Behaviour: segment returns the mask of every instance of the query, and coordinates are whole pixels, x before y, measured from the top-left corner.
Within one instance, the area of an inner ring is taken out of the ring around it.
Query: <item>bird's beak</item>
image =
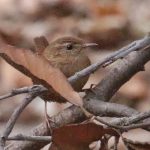
[[[94,47],[99,45],[95,43],[85,43],[84,45],[83,43],[83,48]]]

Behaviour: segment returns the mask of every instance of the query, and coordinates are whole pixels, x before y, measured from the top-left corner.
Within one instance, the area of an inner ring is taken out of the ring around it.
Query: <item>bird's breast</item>
[[[75,58],[68,58],[68,62],[70,62],[65,64],[61,63],[63,64],[60,66],[61,71],[68,77],[72,76],[73,75],[77,72],[78,72],[87,67],[90,65],[90,61],[88,57],[84,55],[81,55]],[[74,83],[72,83],[73,88],[77,91],[81,91],[81,90],[86,83],[89,77],[89,75],[84,77],[83,77],[79,79],[79,80]]]
[[[79,55],[75,57],[76,56],[71,56],[71,55],[67,57],[56,57],[50,60],[51,64],[55,67],[58,68],[64,73],[66,77],[69,77],[73,75],[77,72],[78,72],[87,67],[90,65],[90,61],[88,57],[86,55],[82,54],[80,55]],[[89,75],[84,77],[83,77],[74,83],[72,83],[73,88],[77,91],[81,91],[82,87],[84,86],[87,81],[89,77]]]
[[[66,61],[60,62],[58,65],[58,69],[59,67],[61,71],[68,77],[72,76],[73,75],[77,72],[85,68],[90,65],[90,62],[87,56],[81,55],[80,56],[74,57],[70,57],[66,58]]]

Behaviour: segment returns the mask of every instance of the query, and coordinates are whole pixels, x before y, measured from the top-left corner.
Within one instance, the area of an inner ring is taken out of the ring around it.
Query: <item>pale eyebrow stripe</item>
[[[58,47],[61,48],[65,47],[69,44],[72,44],[71,42],[66,42],[68,43],[58,44],[53,47],[58,48]],[[73,43],[73,44],[74,45],[79,46],[80,44]]]

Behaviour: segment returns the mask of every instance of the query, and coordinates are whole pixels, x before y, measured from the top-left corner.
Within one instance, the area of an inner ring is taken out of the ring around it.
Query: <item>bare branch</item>
[[[134,109],[130,108],[127,106],[120,104],[114,103],[104,102],[99,99],[93,98],[91,98],[87,96],[86,97],[84,100],[84,107],[90,112],[96,116],[103,116],[116,117],[131,116],[131,114],[139,114],[137,113],[139,112]]]
[[[7,138],[7,140],[11,140],[24,141],[32,141],[41,142],[46,141],[47,142],[51,142],[51,138],[52,140],[51,136],[30,136],[19,134],[17,135],[15,135]]]
[[[0,100],[1,100],[11,97],[21,94],[29,93],[32,92],[36,92],[36,89],[38,91],[40,87],[41,89],[41,91],[45,91],[47,89],[41,85],[32,85],[34,86],[26,87],[19,88],[17,89],[13,89],[10,93],[0,96]]]
[[[57,115],[52,117],[52,121],[53,119],[55,123],[51,122],[51,126],[52,128],[56,127],[60,127],[65,125],[73,123],[77,123],[85,120],[85,118],[84,114],[80,108],[75,106],[70,106],[72,107],[67,108]],[[19,142],[11,142],[13,143],[9,145],[4,149],[9,150],[18,150],[18,148],[22,150],[27,150],[25,149],[32,150],[36,150],[41,148],[45,145],[49,143],[50,142],[37,142],[25,141],[21,141]],[[29,135],[36,136],[46,136],[50,135],[49,129],[47,127],[46,123],[43,123],[31,131]]]
[[[4,131],[0,139],[0,150],[3,150],[5,145],[5,142],[12,130],[17,120],[21,113],[26,107],[37,95],[38,91],[40,92],[44,90],[43,89],[41,86],[34,86],[34,89],[32,86],[32,90],[29,94],[24,100],[15,110],[9,119],[7,123]]]
[[[146,128],[150,126],[150,122],[146,123],[142,123],[134,124],[126,126],[120,126],[119,128],[122,130],[128,131],[129,130],[139,128]]]
[[[127,125],[131,125],[131,124],[139,122],[144,120],[145,119],[149,118],[150,116],[150,111],[146,112],[142,113],[142,112],[136,115],[132,115],[132,116],[128,118],[128,122],[127,120],[125,124],[127,127]]]
[[[126,82],[134,75],[138,72],[143,70],[145,63],[149,61],[150,59],[150,48],[148,48],[143,51],[141,51],[133,52],[124,58],[124,59],[116,61],[113,65],[113,67],[105,76],[103,80],[101,80],[99,84],[90,91],[88,93],[85,98],[90,96],[91,95],[90,97],[96,97],[101,100],[104,101],[109,101],[110,99],[122,85]]]
[[[51,125],[53,128],[63,126],[68,124],[80,122],[84,120],[85,119],[84,114],[81,109],[75,106],[71,106],[63,111],[57,115],[52,117],[52,121],[53,119],[55,123],[51,122]],[[31,142],[25,141],[21,142],[21,140],[18,144],[18,142],[13,142],[5,148],[7,149],[5,150],[17,150],[18,146],[21,150],[27,150],[25,149],[32,150],[36,150],[41,148],[45,145],[49,143],[50,142]],[[117,109],[115,109],[116,110],[115,115],[116,113],[119,117],[119,115],[122,107],[122,115],[124,114],[124,116],[131,116],[132,118],[136,118],[137,113],[140,115],[138,116],[142,116],[142,115],[135,110],[126,106],[116,104],[116,106],[118,106],[120,107],[120,109],[117,114]],[[32,131],[31,132],[29,135],[36,136],[45,136],[50,135],[49,130],[46,125],[47,124],[41,124]],[[130,117],[124,117],[122,118],[116,118],[114,119],[110,122],[102,122],[105,124],[109,126],[114,128],[119,129],[120,124],[118,124],[125,121],[121,121],[125,119],[125,118],[130,120]],[[106,108],[105,110],[104,108],[101,112],[103,116],[107,116]],[[128,108],[128,113],[125,112],[125,108],[124,107]],[[106,107],[112,109],[111,104]],[[101,107],[104,107],[104,103],[108,104],[105,102],[103,102],[103,106]],[[132,115],[134,114],[136,116],[133,117]],[[123,126],[123,124],[120,125]],[[115,104],[113,105],[115,106]],[[114,112],[114,108],[113,110]],[[109,111],[108,113],[110,113]]]
[[[142,39],[135,41],[128,45],[111,54],[111,55],[105,58],[94,64],[93,64],[79,72],[75,73],[76,74],[72,76],[68,79],[69,81],[70,82],[74,82],[80,78],[90,74],[98,69],[103,66],[107,66],[107,65],[112,63],[118,59],[125,57],[126,55],[133,51],[136,51],[150,46],[150,36],[148,35]]]
[[[21,113],[28,104],[32,101],[35,96],[31,95],[30,95],[24,99],[23,103],[20,103],[22,104],[15,109],[15,110],[8,121],[6,125],[6,127],[2,135],[0,142],[0,147],[1,145],[0,150],[3,150],[5,145],[5,141],[11,132],[16,122],[16,121],[20,115]]]
[[[150,119],[146,120],[143,120],[150,117],[150,111],[147,112],[142,113],[134,114],[133,115],[129,117],[117,118],[112,120],[108,122],[103,119],[100,117],[96,117],[95,119],[100,122],[108,126],[116,129],[120,129],[122,131],[126,131],[137,128],[147,128],[145,129],[149,131],[150,129],[146,127],[149,127],[150,125]],[[137,122],[141,122],[142,123],[137,123]],[[138,124],[135,124],[136,123]]]

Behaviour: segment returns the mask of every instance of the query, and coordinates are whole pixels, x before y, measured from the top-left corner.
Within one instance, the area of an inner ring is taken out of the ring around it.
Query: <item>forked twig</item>
[[[23,102],[15,109],[13,113],[9,119],[7,123],[4,131],[0,139],[0,150],[4,150],[5,142],[12,130],[15,124],[21,113],[26,107],[37,95],[37,92],[39,95],[39,92],[43,91],[41,87],[39,86],[35,87],[37,88],[34,87],[32,91],[25,97]]]
[[[4,95],[0,96],[0,100],[1,100],[15,96],[21,94],[29,93],[34,91],[37,92],[35,91],[39,89],[37,88],[42,88],[43,90],[41,91],[44,91],[44,87],[41,85],[34,85],[32,86],[19,88],[17,89],[13,89],[11,92]],[[46,91],[46,88],[45,89]]]

